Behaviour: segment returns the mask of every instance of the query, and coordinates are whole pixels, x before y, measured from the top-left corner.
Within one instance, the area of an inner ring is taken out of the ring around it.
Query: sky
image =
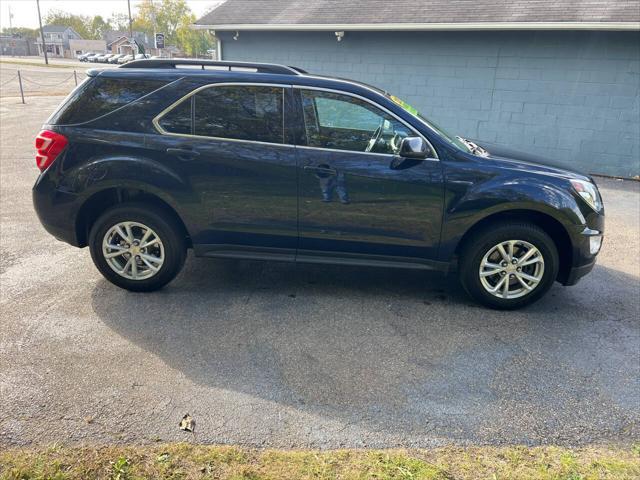
[[[60,10],[76,14],[89,16],[98,15],[108,18],[114,13],[128,13],[127,0],[40,0],[40,6],[42,18],[51,10]],[[25,27],[34,28],[38,27],[38,20],[36,0],[0,0],[0,27],[9,27],[9,9],[12,15],[12,26],[17,27]],[[221,0],[186,0],[194,14],[199,17],[218,4]],[[137,0],[131,0],[132,15],[135,15],[136,5],[141,2]]]

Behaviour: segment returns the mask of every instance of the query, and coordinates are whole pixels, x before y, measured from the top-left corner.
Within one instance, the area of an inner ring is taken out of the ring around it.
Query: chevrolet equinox
[[[33,201],[40,220],[50,234],[77,247],[89,246],[93,261],[103,276],[119,287],[135,291],[155,291],[171,281],[182,269],[188,247],[198,256],[393,267],[457,271],[464,289],[477,301],[492,308],[511,309],[527,305],[543,296],[555,281],[571,286],[592,269],[603,239],[604,213],[601,197],[592,177],[548,165],[503,149],[482,146],[446,132],[401,99],[359,82],[309,74],[298,68],[272,64],[157,59],[133,61],[115,69],[93,70],[53,113],[36,138],[36,161],[40,174],[33,189]]]

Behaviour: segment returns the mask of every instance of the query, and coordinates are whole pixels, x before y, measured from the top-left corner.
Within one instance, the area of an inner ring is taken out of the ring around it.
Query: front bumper
[[[596,259],[601,249],[604,238],[604,218],[602,215],[598,217],[596,222],[591,222],[592,228],[586,227],[582,227],[573,236],[572,241],[573,245],[572,262],[565,270],[560,273],[558,280],[562,285],[569,286],[577,284],[579,280],[590,272],[596,264]],[[599,247],[594,250],[594,246]]]
[[[571,286],[577,284],[580,279],[590,273],[596,263],[595,255],[592,261],[588,264],[570,268],[566,278],[561,283],[566,286]]]

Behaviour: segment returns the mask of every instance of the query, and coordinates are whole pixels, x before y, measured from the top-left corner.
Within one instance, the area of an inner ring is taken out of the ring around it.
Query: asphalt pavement
[[[475,305],[462,292],[455,279],[423,272],[189,258],[182,274],[163,291],[141,295],[120,290],[103,279],[93,266],[87,249],[80,250],[55,240],[41,228],[31,205],[31,187],[37,176],[32,139],[62,97],[33,97],[23,106],[15,96],[0,100],[0,445],[67,443],[147,442],[184,440],[275,447],[425,447],[447,444],[584,444],[638,441],[640,432],[640,182],[599,179],[607,213],[607,231],[602,253],[594,272],[574,287],[555,285],[545,299],[519,312],[495,312]],[[177,428],[184,413],[190,413],[197,422],[195,438]]]

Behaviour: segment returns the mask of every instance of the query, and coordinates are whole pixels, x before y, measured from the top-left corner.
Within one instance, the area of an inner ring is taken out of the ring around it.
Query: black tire
[[[155,206],[142,203],[122,203],[104,212],[93,224],[89,236],[89,245],[93,262],[104,277],[116,286],[132,291],[143,292],[158,290],[174,279],[182,269],[186,258],[186,241],[184,232],[182,227],[171,213]],[[110,229],[119,223],[128,221],[142,224],[152,229],[161,239],[164,249],[164,261],[156,273],[148,278],[136,280],[126,278],[117,273],[110,267],[105,258],[102,249],[102,243],[105,236]]]
[[[543,230],[536,225],[525,223],[499,223],[480,230],[466,240],[461,252],[459,264],[459,274],[461,283],[469,295],[479,303],[494,309],[509,310],[520,308],[539,300],[549,289],[557,278],[559,266],[559,257],[557,248],[551,237]],[[485,255],[498,244],[510,240],[518,240],[530,243],[541,252],[544,262],[544,271],[538,284],[529,292],[518,298],[502,298],[490,293],[482,284],[480,277],[480,265]]]

